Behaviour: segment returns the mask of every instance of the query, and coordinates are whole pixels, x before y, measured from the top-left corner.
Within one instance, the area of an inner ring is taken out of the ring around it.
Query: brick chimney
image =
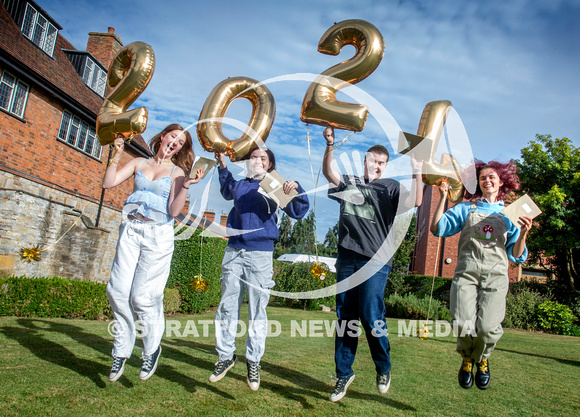
[[[123,45],[119,38],[115,34],[115,28],[109,27],[107,33],[90,32],[86,50],[92,54],[96,58],[107,68],[109,68],[110,64],[117,53],[122,47]]]
[[[205,210],[202,217],[207,220],[211,222],[214,222],[215,218],[215,212],[213,211],[214,210],[209,209]]]
[[[223,213],[220,218],[220,225],[224,227],[227,227],[227,223],[228,215],[229,214]]]

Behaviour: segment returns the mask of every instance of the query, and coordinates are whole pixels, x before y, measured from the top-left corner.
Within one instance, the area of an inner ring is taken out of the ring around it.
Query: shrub
[[[516,287],[515,291],[511,288],[506,297],[506,314],[503,323],[505,327],[517,328],[521,329],[530,330],[538,329],[539,325],[537,317],[537,306],[544,301],[544,297],[538,292],[529,289],[525,287]]]
[[[537,311],[539,323],[542,329],[552,331],[556,333],[567,335],[573,334],[576,330],[573,324],[578,318],[572,314],[572,310],[567,306],[551,301],[545,301],[537,307]]]
[[[430,297],[431,293],[432,284],[433,286],[433,298],[447,304],[449,303],[449,296],[451,284],[451,278],[435,277],[434,286],[433,283],[433,276],[409,274],[405,278],[405,282],[404,286],[399,284],[399,289],[403,288],[404,292],[397,291],[390,283],[391,277],[388,278],[387,285],[386,294],[394,294],[398,295],[413,294],[419,298]]]
[[[23,276],[21,277],[11,277],[0,280],[0,316],[81,318],[82,319],[109,319],[113,317],[106,294],[106,284],[55,277],[49,278],[30,278]]]
[[[178,290],[174,288],[165,288],[164,293],[164,313],[169,314],[174,314],[178,312],[181,307],[182,302],[181,300],[181,296]]]
[[[431,299],[431,307],[429,310],[429,296],[420,299],[411,293],[403,296],[391,294],[385,301],[386,315],[390,317],[418,320],[442,320],[451,321],[451,315],[446,307],[439,301],[435,299]],[[429,318],[427,316],[429,312]]]
[[[328,271],[324,280],[321,280],[312,276],[311,271],[313,263],[297,262],[299,263],[290,263],[278,261],[274,261],[274,278],[276,285],[273,290],[281,292],[302,292],[320,289],[327,287],[336,283],[336,274]],[[328,306],[335,306],[335,293],[327,297],[316,299],[293,299],[281,297],[273,297],[273,301],[279,303],[289,306],[299,306],[306,310],[310,310],[319,309],[321,304]]]
[[[221,238],[200,237],[201,229],[197,229],[189,239],[175,241],[175,248],[172,260],[170,275],[166,287],[177,289],[180,294],[182,303],[179,312],[184,313],[196,313],[203,312],[218,305],[221,297],[220,279],[221,275],[221,265],[227,241]],[[202,292],[197,292],[193,283],[196,276],[201,274],[202,279],[208,281],[208,291]]]

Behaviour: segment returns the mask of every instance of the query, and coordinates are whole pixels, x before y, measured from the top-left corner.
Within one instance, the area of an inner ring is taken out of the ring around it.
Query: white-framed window
[[[98,159],[100,159],[102,152],[102,148],[96,137],[96,133],[95,128],[71,113],[65,110],[62,116],[60,128],[58,134],[58,139],[76,148],[85,153]]]
[[[57,34],[58,32],[55,26],[53,25],[29,3],[27,3],[24,17],[21,29],[23,34],[41,49],[52,57],[53,55]]]
[[[91,58],[87,56],[83,76],[82,78],[84,83],[90,88],[102,97],[104,97],[105,87],[106,83],[107,73],[94,62]]]
[[[3,71],[0,81],[0,108],[1,108],[21,118],[23,118],[29,91],[29,86],[25,83],[6,71]]]

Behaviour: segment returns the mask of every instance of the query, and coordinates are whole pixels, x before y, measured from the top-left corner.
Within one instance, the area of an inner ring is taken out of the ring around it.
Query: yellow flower
[[[40,254],[44,251],[40,249],[38,244],[37,246],[29,248],[22,248],[20,251],[22,260],[29,263],[32,261],[40,261],[41,259]]]

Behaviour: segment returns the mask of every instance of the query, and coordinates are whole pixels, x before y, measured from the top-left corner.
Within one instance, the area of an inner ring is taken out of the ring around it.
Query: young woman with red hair
[[[505,315],[506,304],[505,299],[509,287],[508,262],[523,263],[527,257],[526,238],[533,221],[528,217],[519,217],[523,224],[520,228],[512,223],[507,217],[500,213],[504,207],[503,199],[506,194],[519,188],[519,180],[516,173],[516,164],[512,161],[505,164],[495,161],[486,163],[476,160],[477,188],[474,194],[465,192],[466,201],[456,205],[444,213],[445,198],[447,194],[448,185],[444,181],[439,185],[440,199],[432,220],[430,228],[434,236],[447,237],[460,232],[457,263],[450,293],[450,309],[457,325],[457,351],[462,355],[463,359],[458,375],[459,384],[464,388],[470,388],[474,381],[479,389],[488,389],[490,382],[490,373],[488,360],[503,332],[501,325]],[[475,378],[472,373],[474,363],[477,368]]]

